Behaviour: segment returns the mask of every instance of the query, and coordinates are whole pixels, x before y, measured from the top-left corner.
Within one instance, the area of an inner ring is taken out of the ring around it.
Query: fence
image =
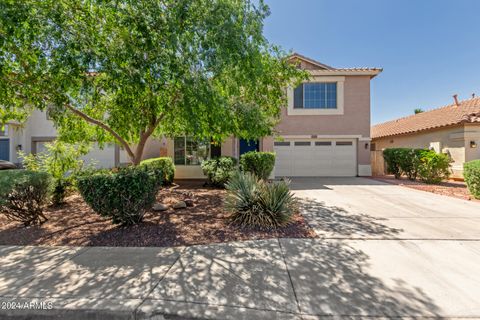
[[[371,151],[371,155],[372,173],[373,176],[381,176],[386,174],[385,163],[383,156],[383,151],[381,150],[377,150],[375,151]]]

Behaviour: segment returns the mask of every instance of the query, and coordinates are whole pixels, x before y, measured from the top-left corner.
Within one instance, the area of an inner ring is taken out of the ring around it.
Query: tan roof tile
[[[300,59],[306,61],[315,65],[319,67],[325,71],[330,71],[334,72],[341,71],[383,71],[383,69],[381,68],[363,67],[341,68],[336,68],[322,63],[310,58],[295,52],[295,53],[291,54],[289,58],[287,59]]]
[[[373,126],[371,130],[371,138],[377,138],[391,136],[416,132],[463,123],[480,123],[480,98],[473,98],[471,99],[461,101],[458,106],[453,104],[436,109],[386,122]]]

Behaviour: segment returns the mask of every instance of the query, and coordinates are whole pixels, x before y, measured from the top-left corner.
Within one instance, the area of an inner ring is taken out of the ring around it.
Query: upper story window
[[[207,160],[210,153],[210,141],[200,141],[196,140],[191,137],[174,137],[174,161],[175,165],[200,165],[202,161]]]
[[[312,83],[304,83],[300,85],[294,89],[294,109],[337,109],[337,82],[314,82]]]

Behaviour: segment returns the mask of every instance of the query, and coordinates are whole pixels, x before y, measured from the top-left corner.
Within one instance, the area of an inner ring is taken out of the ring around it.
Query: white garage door
[[[275,176],[279,177],[288,176],[294,177],[309,176],[357,176],[356,147],[355,140],[318,140],[314,141],[302,140],[287,141],[275,142],[274,149],[276,154],[275,171]]]
[[[113,144],[106,144],[101,150],[97,144],[94,144],[91,149],[89,153],[82,157],[86,165],[91,164],[98,168],[111,168],[115,166],[115,148]]]

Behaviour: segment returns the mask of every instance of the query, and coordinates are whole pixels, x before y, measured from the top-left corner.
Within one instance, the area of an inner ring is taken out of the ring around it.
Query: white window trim
[[[187,146],[186,142],[187,136],[178,136],[178,138],[184,137],[185,149],[185,163],[183,164],[175,164],[175,137],[171,139],[172,143],[172,160],[175,166],[186,167],[201,167],[201,163],[199,164],[186,164],[186,146]],[[208,153],[207,159],[210,159],[211,148],[209,144],[207,153]]]
[[[330,82],[330,83],[335,82],[337,85],[337,108],[333,109],[307,108],[294,108],[294,88],[290,86],[287,89],[287,98],[288,102],[287,111],[287,115],[291,116],[300,115],[344,115],[344,87],[345,77],[339,76],[332,77],[326,76],[316,76],[303,83]]]

